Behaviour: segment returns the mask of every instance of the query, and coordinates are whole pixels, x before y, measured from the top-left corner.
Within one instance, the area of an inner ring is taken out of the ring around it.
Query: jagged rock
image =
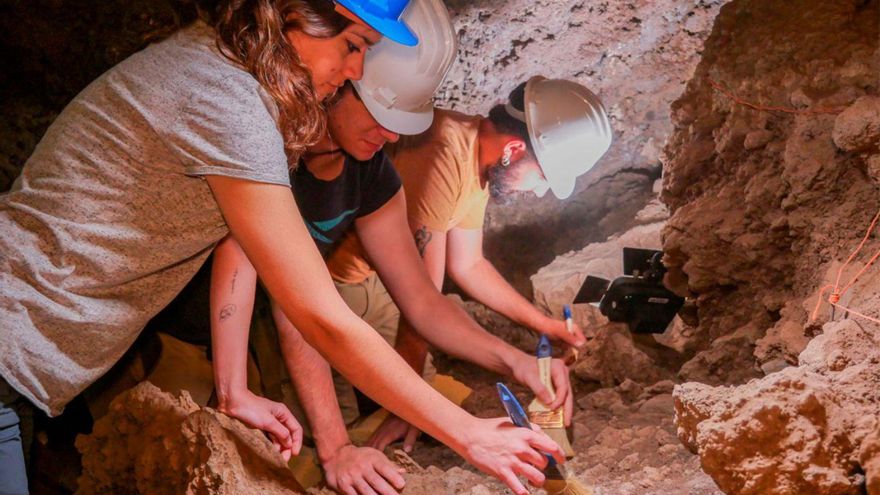
[[[802,301],[815,292],[830,261],[847,258],[880,205],[877,187],[862,157],[840,152],[836,146],[861,147],[876,130],[865,104],[876,105],[880,68],[878,3],[857,1],[830,2],[803,1],[796,10],[785,3],[741,0],[722,7],[693,78],[672,111],[675,129],[665,146],[663,199],[673,213],[662,234],[667,265],[680,293],[689,293],[697,304],[699,349],[706,349],[716,339],[751,323],[769,336],[756,347],[758,363],[792,362],[810,334],[798,335],[797,325],[806,324],[806,311],[796,311]],[[723,92],[757,105],[786,107],[801,114],[760,110],[741,104]],[[876,240],[870,240],[865,250],[872,254],[880,245]]]
[[[304,493],[284,461],[264,435],[213,409],[198,407],[186,391],[176,398],[146,381],[112,400],[109,412],[95,424],[92,434],[78,437],[76,445],[82,456],[83,469],[77,493],[86,494],[222,494],[259,493],[274,494]]]
[[[789,304],[780,313],[782,318],[768,330],[766,334],[755,343],[754,355],[761,364],[772,362],[778,363],[783,362],[793,364],[797,362],[797,357],[804,349],[810,340],[804,327],[804,322],[798,320],[803,317],[804,311]]]
[[[754,363],[753,351],[755,343],[760,332],[758,328],[752,325],[746,325],[732,334],[715,339],[708,349],[700,352],[680,368],[678,375],[683,380],[716,385],[720,384],[741,383],[761,375]]]
[[[880,429],[875,428],[869,435],[865,437],[860,448],[859,455],[859,461],[866,475],[866,488],[868,495],[880,495]]]
[[[696,383],[687,383],[676,387],[674,394],[678,436],[687,447],[700,455],[703,468],[726,494],[733,495],[768,495],[802,493],[821,495],[859,493],[864,479],[859,473],[860,445],[872,430],[880,413],[880,359],[876,331],[867,331],[851,320],[825,325],[824,335],[814,339],[801,355],[799,367],[791,367],[738,387],[713,387]]]
[[[597,382],[606,387],[622,383],[628,379],[634,382],[650,384],[662,380],[671,378],[671,373],[657,365],[653,359],[635,345],[631,334],[624,323],[609,323],[596,329],[595,334],[582,349],[573,371],[578,378],[590,382]]]
[[[877,151],[880,146],[880,96],[865,96],[858,99],[845,110],[838,115],[834,123],[833,134],[834,143],[841,149],[847,151],[867,151],[872,150]]]

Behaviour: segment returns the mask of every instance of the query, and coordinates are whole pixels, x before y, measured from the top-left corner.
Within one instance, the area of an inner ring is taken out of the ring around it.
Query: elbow
[[[345,344],[349,338],[349,333],[348,328],[352,328],[352,324],[345,321],[345,318],[339,317],[328,317],[324,315],[316,314],[312,314],[300,318],[296,325],[300,332],[302,339],[326,358],[332,351],[346,348]]]

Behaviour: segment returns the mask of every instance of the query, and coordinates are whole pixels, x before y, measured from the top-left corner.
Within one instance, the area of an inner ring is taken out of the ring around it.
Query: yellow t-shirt
[[[386,146],[385,150],[400,175],[405,192],[408,214],[411,224],[424,225],[430,230],[446,232],[453,228],[475,229],[482,228],[489,196],[488,188],[481,185],[479,174],[478,145],[477,137],[481,117],[466,115],[448,110],[436,109],[433,124],[425,133],[415,136],[404,136],[395,144]],[[352,231],[341,243],[327,261],[329,270],[335,280],[345,283],[359,283],[368,277],[373,271],[356,236]]]

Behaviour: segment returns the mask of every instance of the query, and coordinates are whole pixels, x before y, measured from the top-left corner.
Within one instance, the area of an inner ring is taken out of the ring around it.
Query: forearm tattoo
[[[234,315],[236,311],[236,306],[233,304],[229,304],[220,309],[219,320],[222,322]]]
[[[428,231],[426,226],[423,226],[414,233],[414,237],[420,256],[424,258],[424,253],[426,248],[428,244],[432,238],[432,233]]]
[[[238,269],[236,267],[231,283],[231,294],[234,294],[235,286],[236,281],[238,273]]]

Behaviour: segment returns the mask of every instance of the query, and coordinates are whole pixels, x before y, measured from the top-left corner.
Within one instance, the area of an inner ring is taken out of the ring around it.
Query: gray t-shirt
[[[183,288],[228,229],[203,175],[219,175],[290,186],[282,137],[273,118],[273,107],[255,78],[217,52],[211,27],[200,22],[124,60],[92,83],[69,104],[49,128],[8,193],[0,196],[0,376],[49,415],[59,415],[65,404],[103,374],[121,357],[148,321]]]

